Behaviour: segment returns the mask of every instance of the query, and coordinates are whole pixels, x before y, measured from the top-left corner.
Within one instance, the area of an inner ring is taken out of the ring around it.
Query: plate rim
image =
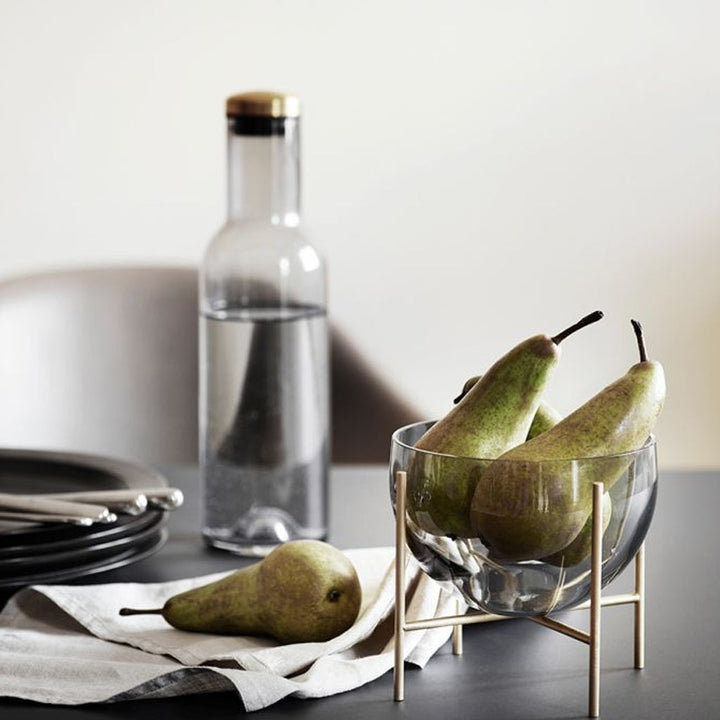
[[[38,555],[74,550],[81,552],[89,546],[100,543],[131,537],[153,523],[151,520],[146,520],[147,516],[161,514],[163,510],[148,510],[137,516],[125,516],[116,522],[105,524],[99,524],[86,528],[76,528],[80,530],[86,530],[85,534],[79,534],[63,539],[50,540],[4,546],[0,545],[0,563],[33,553]],[[41,528],[33,529],[33,535],[41,535]],[[6,533],[7,538],[11,533]],[[0,532],[0,538],[4,536]],[[22,540],[22,536],[17,539]]]
[[[142,545],[138,548],[126,550],[112,556],[88,564],[65,568],[54,573],[52,571],[29,576],[25,579],[12,578],[0,579],[0,590],[17,589],[39,585],[48,585],[111,571],[143,560],[159,551],[167,542],[169,533],[168,528],[164,526],[157,531],[155,536],[149,539],[146,546]]]
[[[89,469],[103,470],[128,482],[127,487],[131,489],[138,487],[168,487],[167,479],[157,470],[144,464],[124,458],[91,453],[57,450],[11,447],[0,447],[0,464],[5,459],[33,461],[42,461],[59,465],[78,465]]]
[[[80,563],[85,558],[94,554],[131,545],[147,537],[166,522],[166,512],[158,510],[145,513],[144,522],[133,532],[118,536],[103,537],[94,542],[89,542],[79,546],[59,547],[55,551],[20,554],[15,554],[9,557],[0,555],[0,565],[5,569],[16,567],[20,568],[25,563],[39,563],[66,562],[71,556],[76,555]],[[34,550],[33,546],[26,546],[26,550]],[[60,543],[49,543],[48,545],[57,545]]]

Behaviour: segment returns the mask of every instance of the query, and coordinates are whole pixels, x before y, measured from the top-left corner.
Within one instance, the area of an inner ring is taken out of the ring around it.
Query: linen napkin
[[[170,596],[223,577],[226,573],[164,583],[142,584],[123,583],[80,586],[37,586],[17,592],[0,615],[0,695],[56,704],[81,704],[231,690],[235,689],[247,712],[260,709],[291,695],[303,698],[321,697],[350,690],[380,677],[394,666],[394,547],[345,551],[359,575],[364,598],[357,621],[348,631],[326,642],[281,645],[269,638],[225,636],[177,631],[157,615],[120,617],[118,611],[123,606],[158,607]],[[407,620],[452,615],[467,609],[420,570],[414,558],[408,557],[406,600]],[[422,668],[450,636],[451,627],[406,632],[405,660]]]

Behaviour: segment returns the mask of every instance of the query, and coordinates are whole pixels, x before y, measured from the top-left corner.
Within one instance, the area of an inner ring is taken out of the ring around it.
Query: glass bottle
[[[254,92],[232,96],[227,100],[228,220],[207,248],[200,275],[200,461],[204,490],[203,536],[209,545],[245,555],[262,556],[284,541],[300,538],[324,539],[327,531],[327,493],[329,454],[329,350],[326,311],[326,275],[324,261],[300,230],[300,115],[298,98],[278,93]]]

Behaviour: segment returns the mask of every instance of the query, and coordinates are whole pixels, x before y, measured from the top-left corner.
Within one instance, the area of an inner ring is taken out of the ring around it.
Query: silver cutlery
[[[0,521],[6,521],[22,523],[62,523],[83,526],[91,526],[97,521],[92,518],[75,515],[45,514],[23,511],[19,512],[0,510]]]
[[[31,494],[22,494],[0,493],[0,520],[35,522],[63,522],[81,525],[90,525],[97,522],[106,523],[117,520],[117,514],[138,515],[150,508],[164,511],[173,510],[182,505],[184,499],[182,491],[176,488],[152,488],[74,491],[70,492]]]
[[[22,513],[51,516],[61,516],[81,518],[88,518],[93,522],[114,522],[118,517],[109,510],[107,506],[95,503],[84,503],[47,497],[43,495],[18,495],[7,493],[0,493],[0,510],[10,512],[15,514]]]
[[[105,505],[113,511],[134,514],[141,512],[148,508],[167,510],[172,510],[181,506],[184,500],[183,492],[177,488],[170,487],[168,488],[152,488],[80,491],[47,494],[43,494],[42,497],[82,502],[96,502]]]
[[[142,513],[149,507],[148,497],[140,491],[110,490],[108,491],[84,491],[61,493],[43,494],[41,497],[66,502],[89,503],[96,503],[104,505],[111,511],[119,514],[130,515],[138,515]]]

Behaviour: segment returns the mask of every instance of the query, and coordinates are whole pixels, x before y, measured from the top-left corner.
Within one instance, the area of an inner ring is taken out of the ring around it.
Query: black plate
[[[63,452],[13,449],[0,449],[0,492],[23,494],[52,493],[104,489],[114,489],[166,487],[168,483],[162,475],[146,467],[123,460],[93,455]],[[62,524],[30,524],[0,523],[0,552],[9,551],[11,555],[24,554],[32,546],[45,546],[51,543],[70,543],[65,547],[73,547],[72,543],[79,541],[79,546],[107,539],[108,534],[132,534],[145,522],[144,515],[124,517],[109,525],[98,524],[88,528]]]
[[[127,548],[108,557],[85,562],[71,567],[61,568],[4,578],[0,578],[0,588],[18,588],[29,585],[50,584],[110,571],[137,562],[150,556],[162,548],[166,541],[168,532],[166,528],[162,528],[143,541],[143,543]]]
[[[147,527],[157,525],[166,514],[161,511],[148,511],[138,516],[119,516],[116,522],[96,525],[91,528],[84,528],[86,533],[41,543],[42,537],[33,535],[32,542],[25,543],[22,538],[16,538],[17,543],[3,547],[0,542],[0,568],[7,561],[12,561],[19,556],[23,558],[55,553],[73,551],[82,552],[95,546],[131,538],[144,531]],[[58,529],[57,524],[47,528]]]
[[[34,575],[41,572],[59,571],[96,561],[116,556],[120,553],[142,545],[150,538],[157,534],[163,523],[164,513],[160,512],[147,513],[147,523],[144,528],[127,537],[115,538],[102,542],[97,542],[85,547],[80,551],[72,549],[0,559],[0,582],[7,579],[14,579],[27,575]]]

